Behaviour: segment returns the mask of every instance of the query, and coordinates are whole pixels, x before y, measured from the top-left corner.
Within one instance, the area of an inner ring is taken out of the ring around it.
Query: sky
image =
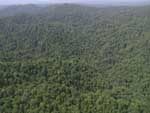
[[[150,0],[0,0],[0,5],[7,5],[22,4],[29,4],[33,3],[33,4],[48,3],[89,3],[93,4],[94,3],[105,4],[109,4],[113,3],[113,4],[117,3],[115,4],[126,3],[132,3],[130,4],[139,3],[145,3],[150,2]]]

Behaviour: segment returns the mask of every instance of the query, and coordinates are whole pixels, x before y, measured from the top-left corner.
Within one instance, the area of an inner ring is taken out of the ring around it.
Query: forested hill
[[[65,4],[61,5],[39,6],[34,5],[16,6],[11,6],[0,10],[0,113],[150,113],[150,107],[150,42],[150,6],[128,7],[98,7],[69,4]]]
[[[4,9],[6,7],[4,6],[0,6],[0,10]]]
[[[25,14],[34,14],[38,13],[42,10],[45,9],[43,8],[47,6],[44,6],[44,7],[32,4],[28,5],[20,5],[6,6],[1,6],[0,9],[0,17],[14,16],[15,15],[24,13]]]

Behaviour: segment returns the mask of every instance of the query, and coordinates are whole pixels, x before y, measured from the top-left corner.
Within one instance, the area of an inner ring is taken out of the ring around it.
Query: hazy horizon
[[[141,3],[145,4],[149,2],[150,2],[149,0],[106,0],[108,1],[104,0],[0,0],[0,5],[10,5],[25,4],[45,4],[50,3],[48,4],[61,3],[78,3],[93,4],[137,4]]]

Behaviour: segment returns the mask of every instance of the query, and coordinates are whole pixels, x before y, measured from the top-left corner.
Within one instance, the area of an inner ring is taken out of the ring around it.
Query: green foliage
[[[38,7],[30,5],[24,6],[14,6],[1,11],[7,12],[0,15],[0,113],[150,113],[150,69],[150,19],[150,10],[149,6],[137,7],[110,7],[98,8],[85,6],[71,5],[63,4],[65,5],[53,5],[46,7]]]

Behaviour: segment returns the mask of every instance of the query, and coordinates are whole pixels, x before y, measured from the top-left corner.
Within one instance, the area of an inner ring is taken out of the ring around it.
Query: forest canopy
[[[123,6],[121,7],[96,7],[68,4],[63,4],[61,5],[53,5],[41,7],[34,5],[12,6],[0,10],[0,113],[149,113],[150,111],[150,39],[150,6],[132,7]]]

